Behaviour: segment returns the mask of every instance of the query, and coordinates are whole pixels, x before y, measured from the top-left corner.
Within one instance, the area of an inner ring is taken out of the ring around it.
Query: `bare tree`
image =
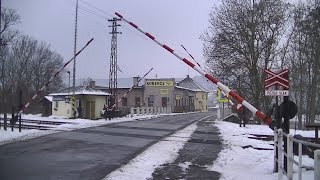
[[[210,26],[206,33],[201,36],[204,41],[204,55],[208,65],[214,74],[218,76],[229,85],[233,87],[258,108],[266,109],[270,102],[264,95],[264,83],[265,75],[262,69],[268,69],[272,67],[280,66],[283,51],[285,36],[287,31],[286,26],[288,22],[288,9],[290,6],[281,0],[254,0],[250,1],[246,0],[223,0],[221,5],[213,10],[210,15]]]
[[[3,8],[1,9],[0,22],[1,20],[0,34],[0,78],[1,94],[0,92],[1,97],[1,101],[0,105],[1,111],[5,112],[6,110],[6,106],[5,104],[7,100],[6,97],[6,92],[4,82],[5,84],[6,74],[6,67],[5,65],[9,55],[9,49],[8,45],[12,42],[14,38],[18,33],[14,28],[15,25],[19,23],[20,19],[19,15],[15,12],[15,10]]]
[[[6,87],[10,88],[11,96],[12,97],[11,102],[17,102],[16,94],[18,94],[22,89],[23,93],[23,100],[25,101],[42,87],[63,65],[63,58],[55,52],[51,51],[49,46],[45,43],[41,43],[29,37],[30,36],[20,35],[16,39],[12,44],[11,49],[10,61],[7,65],[9,71],[7,72],[12,76],[7,82]],[[43,94],[49,93],[62,87],[62,78],[59,74],[56,78],[47,89],[43,91]],[[37,106],[36,102],[33,106]]]
[[[295,100],[299,106],[298,116],[299,122],[299,128],[303,127],[302,126],[302,114],[306,113],[306,118],[309,123],[315,121],[316,108],[317,100],[319,101],[318,91],[320,74],[320,51],[320,2],[317,0],[310,0],[304,3],[300,3],[295,7],[294,14],[294,20],[293,39],[291,45],[291,71],[297,73],[293,79],[293,89],[295,92]]]

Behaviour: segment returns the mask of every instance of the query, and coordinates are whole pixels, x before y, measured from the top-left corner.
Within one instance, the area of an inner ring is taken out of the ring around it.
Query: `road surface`
[[[127,163],[133,158],[149,147],[163,138],[168,136],[196,121],[204,117],[211,116],[211,120],[215,120],[215,111],[208,113],[197,113],[169,116],[163,116],[149,120],[142,120],[130,122],[117,123],[96,127],[82,129],[66,132],[61,132],[33,139],[7,144],[0,146],[0,180],[13,180],[24,179],[37,180],[50,179],[54,180],[59,179],[95,180],[104,178],[108,174]],[[186,154],[198,166],[190,169],[190,172],[183,172],[177,168],[171,171],[173,165],[166,165],[161,169],[157,169],[153,175],[153,179],[161,179],[164,177],[175,178],[169,173],[165,174],[161,172],[166,168],[170,168],[171,174],[176,174],[181,177],[190,177],[200,175],[198,172],[203,171],[202,165],[209,164],[214,160],[221,148],[220,140],[218,138],[218,134],[217,129],[212,126],[208,126],[208,122],[198,122],[198,127],[192,138],[180,152],[178,157],[175,163],[186,161],[192,161],[187,159],[181,159]],[[208,172],[205,174],[218,178],[220,174],[213,172]],[[203,146],[203,148],[192,151],[192,148]]]

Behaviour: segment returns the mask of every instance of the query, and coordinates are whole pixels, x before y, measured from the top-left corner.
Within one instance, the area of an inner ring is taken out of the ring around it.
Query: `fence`
[[[298,167],[298,179],[301,180],[302,178],[302,169],[314,170],[314,180],[319,180],[320,178],[320,144],[310,143],[312,142],[303,141],[293,138],[292,134],[287,134],[282,131],[282,129],[279,129],[274,131],[274,146],[275,164],[278,163],[278,166],[276,167],[278,171],[278,178],[279,180],[283,178],[284,165],[283,160],[284,156],[287,157],[287,170],[285,175],[286,175],[289,180],[293,180],[293,165],[299,166]],[[314,155],[314,166],[312,167],[306,166],[302,164],[302,145],[316,148],[319,150],[315,150]],[[294,142],[298,144],[298,156],[299,160],[298,161],[294,160],[294,151],[293,146]],[[287,138],[287,154],[283,149],[283,138]],[[278,152],[278,160],[276,157],[276,152]]]
[[[171,107],[138,107],[134,108],[132,107],[130,111],[131,113],[131,117],[133,117],[135,115],[146,115],[163,114],[171,114],[172,110],[171,111]]]
[[[14,129],[15,125],[16,124],[12,123],[12,121],[15,117],[13,112],[12,115],[12,117],[13,118],[9,119],[6,113],[4,113],[2,118],[1,114],[0,117],[0,129],[1,131],[1,126],[3,126],[3,128],[6,132],[8,130],[6,129],[10,126],[11,126],[11,130],[13,133]],[[19,121],[18,128],[19,128],[19,132],[21,132],[22,127],[20,126],[22,125],[21,122],[21,116],[20,114],[17,118],[17,121]],[[15,110],[11,111],[14,112],[14,111]],[[4,122],[1,122],[2,121]]]

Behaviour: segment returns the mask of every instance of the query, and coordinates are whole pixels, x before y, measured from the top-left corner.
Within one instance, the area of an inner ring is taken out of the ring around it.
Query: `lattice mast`
[[[112,31],[109,33],[112,35],[111,42],[111,52],[110,59],[109,78],[109,91],[111,95],[108,102],[108,107],[111,107],[115,102],[117,98],[117,73],[118,69],[117,62],[117,34],[121,34],[122,33],[117,31],[117,27],[122,25],[116,24],[122,19],[115,18],[115,17],[112,19],[108,19],[109,22],[112,22],[112,24],[113,25],[107,26],[112,28]]]

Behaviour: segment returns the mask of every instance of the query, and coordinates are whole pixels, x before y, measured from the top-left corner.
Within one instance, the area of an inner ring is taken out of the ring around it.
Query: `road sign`
[[[265,89],[268,89],[273,86],[277,85],[281,86],[285,89],[288,90],[289,88],[289,82],[288,78],[289,74],[289,70],[287,69],[285,69],[277,73],[275,73],[269,70],[265,69],[265,72],[269,75],[265,80]]]
[[[219,88],[218,91],[218,98],[217,99],[219,103],[228,102],[228,98],[227,100],[228,94],[227,97],[223,95],[223,94]]]
[[[265,90],[265,96],[289,96],[289,90]]]

